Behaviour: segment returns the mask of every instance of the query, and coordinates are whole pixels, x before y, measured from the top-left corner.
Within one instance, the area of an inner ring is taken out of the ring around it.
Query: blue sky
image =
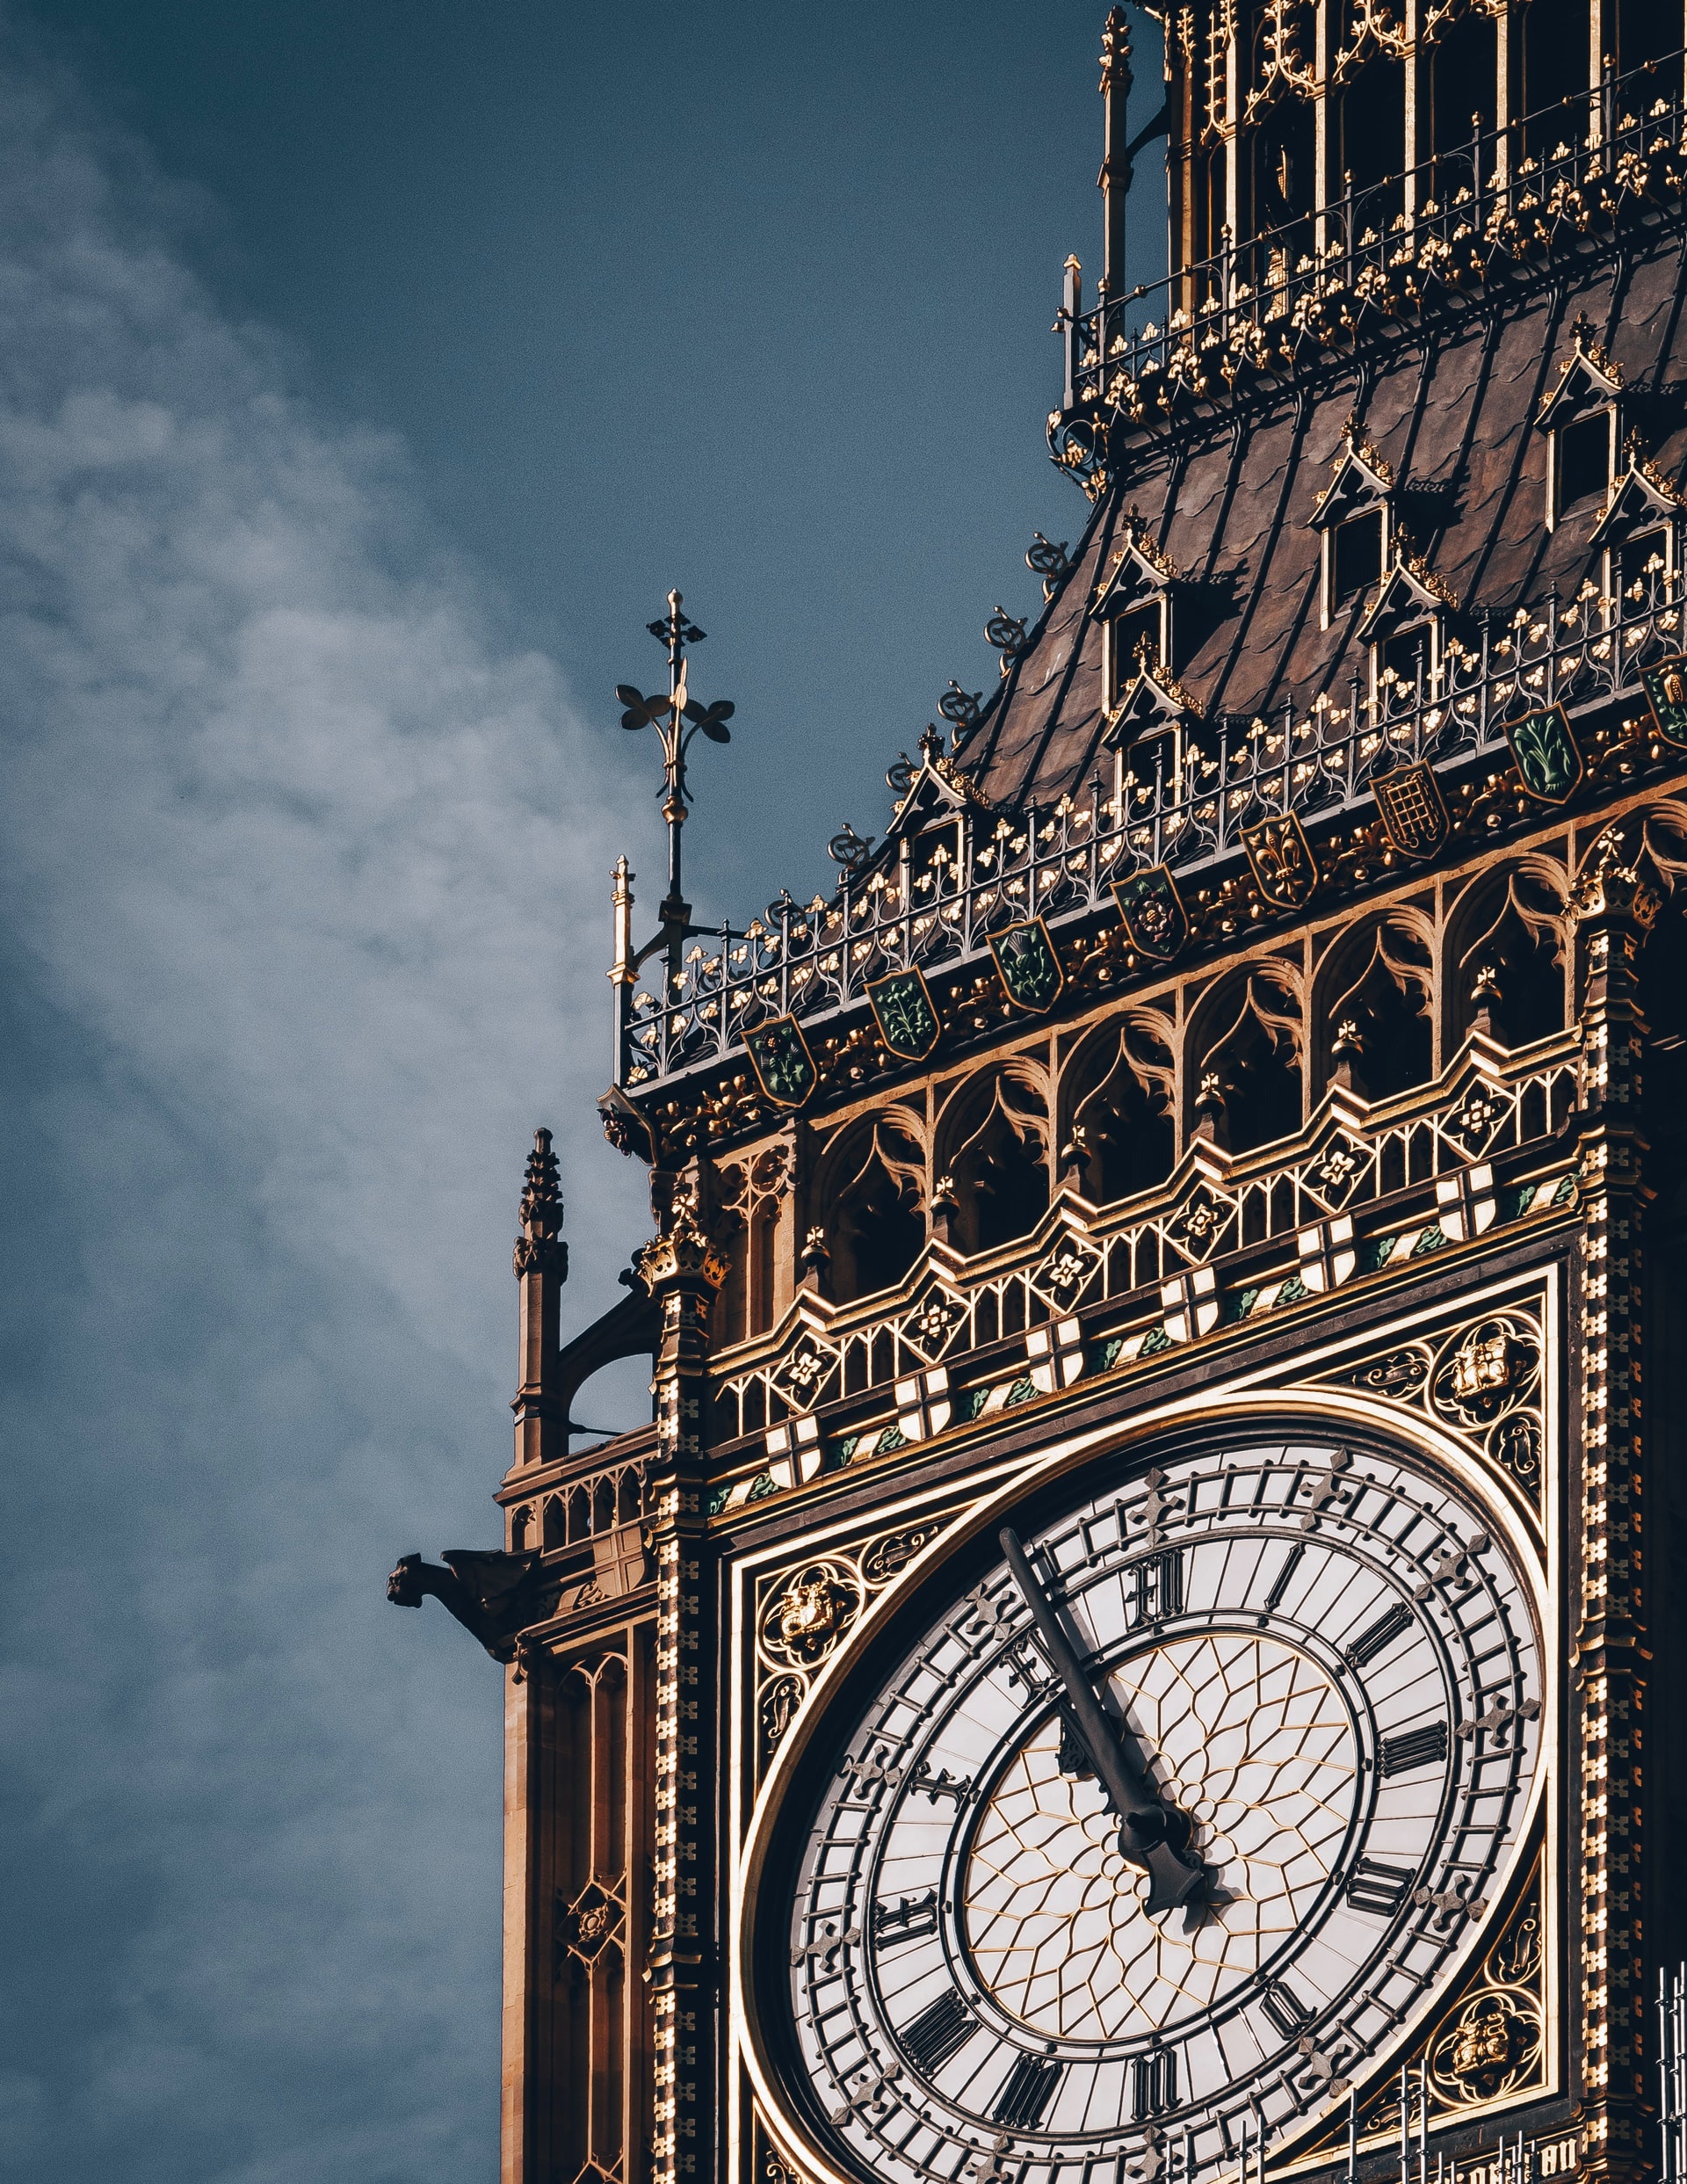
[[[499,1674],[443,1615],[391,1611],[381,1582],[397,1552],[496,1540],[489,1492],[508,1462],[514,1205],[532,1125],[558,1129],[573,1250],[570,1324],[601,1310],[648,1217],[637,1175],[601,1143],[590,1105],[606,1074],[606,874],[623,847],[658,891],[651,754],[618,730],[609,685],[660,674],[644,625],[674,582],[709,634],[694,683],[739,705],[732,747],[704,753],[688,852],[699,911],[717,916],[823,880],[829,833],[883,828],[885,765],[916,736],[949,676],[988,688],[987,613],[1038,599],[1021,555],[1033,529],[1075,537],[1085,506],[1043,453],[1061,258],[1095,256],[1097,7],[576,6],[41,0],[0,15],[0,1037],[6,1098],[4,1427],[11,1571],[0,1595],[0,1696],[11,1766],[0,1800],[11,1947],[0,1978],[0,2176],[74,2184],[468,2184],[496,2176]]]

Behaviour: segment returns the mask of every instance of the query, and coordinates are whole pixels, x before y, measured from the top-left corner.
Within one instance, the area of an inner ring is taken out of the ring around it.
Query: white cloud
[[[0,1698],[19,1764],[0,1855],[31,1878],[0,2096],[0,2173],[80,2179],[422,2184],[496,2173],[496,1675],[441,1615],[398,1616],[379,1597],[392,1552],[496,1536],[487,1494],[505,1456],[513,1295],[507,1259],[526,1135],[539,1120],[561,1128],[582,1317],[619,1295],[608,1277],[642,1226],[638,1178],[599,1145],[590,1103],[607,1076],[607,867],[650,799],[578,720],[550,663],[505,641],[495,610],[431,527],[398,448],[290,400],[275,345],[223,319],[170,244],[170,199],[134,154],[14,56],[0,76],[0,871],[11,938],[0,985],[7,1016],[6,1280],[17,1317],[4,1395],[14,1560]]]

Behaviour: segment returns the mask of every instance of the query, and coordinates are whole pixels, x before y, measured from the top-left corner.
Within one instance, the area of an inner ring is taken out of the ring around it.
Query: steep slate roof
[[[1639,424],[1657,472],[1676,484],[1687,462],[1686,248],[1674,241],[1625,268],[1619,265],[1492,314],[1473,309],[1381,358],[1366,395],[1358,368],[1307,401],[1299,418],[1292,396],[1234,436],[1225,423],[1160,439],[1147,431],[1114,434],[1113,475],[1067,577],[962,760],[980,788],[999,804],[1080,793],[1099,761],[1103,725],[1102,626],[1087,613],[1121,519],[1133,506],[1188,586],[1180,597],[1175,676],[1213,715],[1275,712],[1290,698],[1301,715],[1322,690],[1343,694],[1365,657],[1355,640],[1368,594],[1319,629],[1320,539],[1308,522],[1341,451],[1343,422],[1357,410],[1364,435],[1389,466],[1415,550],[1468,613],[1483,607],[1502,616],[1557,588],[1569,598],[1596,564],[1589,538],[1600,512],[1591,505],[1549,533],[1545,523],[1546,447],[1534,421],[1572,349],[1571,325],[1582,311],[1625,374],[1625,427]]]

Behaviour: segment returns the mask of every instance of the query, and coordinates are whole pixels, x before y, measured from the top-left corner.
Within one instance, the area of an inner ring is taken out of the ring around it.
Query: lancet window
[[[1061,1097],[1066,1121],[1061,1158],[1061,1172],[1092,1204],[1107,1204],[1157,1185],[1169,1174],[1177,1158],[1172,1096],[1176,1073],[1169,1044],[1169,1025],[1145,1010],[1106,1026],[1086,1043],[1066,1071]]]
[[[925,1167],[913,1118],[880,1117],[848,1135],[827,1162],[820,1178],[830,1293],[837,1302],[846,1302],[894,1286],[909,1273],[924,1244],[926,1230],[923,1198]]]
[[[1442,204],[1456,199],[1459,192],[1492,181],[1495,154],[1481,141],[1495,128],[1499,27],[1495,14],[1486,6],[1468,6],[1463,12],[1437,25],[1424,81],[1430,105],[1428,142],[1419,143],[1418,158],[1434,156],[1427,194]]]
[[[1525,136],[1525,154],[1535,161],[1551,157],[1560,144],[1570,145],[1585,138],[1587,125],[1586,93],[1590,85],[1588,11],[1575,0],[1532,0],[1523,14],[1524,112],[1531,117]]]
[[[1372,1102],[1380,1101],[1429,1080],[1433,1070],[1432,954],[1428,937],[1414,925],[1393,918],[1365,929],[1336,952],[1321,983],[1327,997],[1322,1011],[1327,1081],[1349,1088]]]
[[[933,1210],[947,1239],[967,1254],[990,1252],[1030,1232],[1049,1205],[1049,1121],[1046,1100],[1034,1073],[1025,1067],[1009,1064],[964,1092],[942,1136],[946,1151],[934,1188]]]
[[[1193,1111],[1196,1133],[1234,1152],[1246,1151],[1295,1132],[1301,1126],[1303,1095],[1303,1022],[1297,983],[1286,969],[1265,964],[1226,984],[1205,1007],[1196,1029]]]

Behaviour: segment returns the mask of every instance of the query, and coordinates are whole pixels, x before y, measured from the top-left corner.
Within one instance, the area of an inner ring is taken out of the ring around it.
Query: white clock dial
[[[1528,1589],[1475,1505],[1425,1462],[1307,1440],[1232,1441],[1111,1483],[1025,1537],[1024,1584],[999,1560],[962,1597],[935,1600],[921,1639],[870,1692],[838,1696],[829,1778],[783,1815],[790,1985],[785,2043],[811,2122],[857,2173],[929,2184],[1053,2184],[1054,2172],[1124,2161],[1124,2174],[1152,2179],[1168,2159],[1213,2174],[1260,2134],[1285,2147],[1435,1998],[1516,1858],[1543,1734],[1539,1647]],[[1151,1908],[1153,1863],[1187,1902]],[[1113,1740],[1124,1760],[1099,1758],[1085,1740]],[[1039,1629],[1027,1586],[1059,1625]],[[1176,1854],[1140,1847],[1162,1828]]]

